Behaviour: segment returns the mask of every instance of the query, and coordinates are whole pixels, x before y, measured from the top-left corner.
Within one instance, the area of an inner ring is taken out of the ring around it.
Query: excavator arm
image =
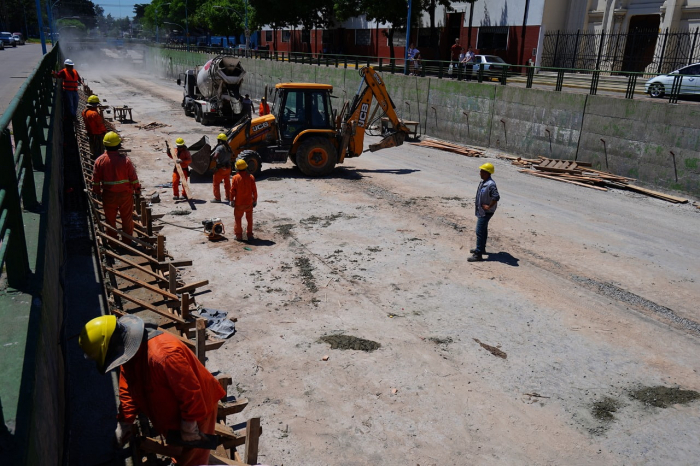
[[[362,153],[365,133],[367,127],[373,119],[374,115],[380,110],[390,121],[392,128],[379,143],[370,145],[369,149],[372,153],[378,150],[402,145],[410,130],[401,121],[396,114],[394,105],[381,78],[372,67],[364,67],[359,71],[362,78],[358,91],[348,109],[347,113],[342,117],[340,152],[338,161],[342,163],[345,157],[357,157]],[[373,99],[376,99],[376,105],[371,117],[370,113]]]

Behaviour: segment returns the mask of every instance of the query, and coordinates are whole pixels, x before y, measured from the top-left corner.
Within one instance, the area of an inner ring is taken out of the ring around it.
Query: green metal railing
[[[484,82],[494,81],[504,86],[509,85],[523,86],[527,88],[551,88],[559,93],[566,88],[595,95],[600,91],[623,94],[629,100],[645,92],[644,81],[659,75],[655,73],[568,68],[499,64],[495,70],[482,63],[470,70],[449,61],[429,60],[422,60],[417,72],[417,76],[460,81]],[[372,66],[379,71],[392,74],[404,74],[404,57],[398,58],[352,55],[340,55],[294,52],[279,52],[267,50],[250,50],[215,47],[198,47],[190,46],[190,52],[210,54],[220,54],[259,59],[337,68],[359,68],[363,66]],[[681,90],[681,85],[684,79],[693,78],[700,80],[700,76],[676,76],[672,85],[663,92],[670,103],[677,103]],[[166,49],[185,50],[185,46],[173,45],[162,45]]]
[[[13,287],[23,286],[29,276],[30,271],[28,250],[24,227],[23,210],[32,210],[38,207],[34,174],[34,170],[43,168],[41,146],[47,143],[55,87],[51,73],[56,67],[58,47],[54,47],[40,62],[23,84],[0,119],[0,278],[4,274],[9,285]]]

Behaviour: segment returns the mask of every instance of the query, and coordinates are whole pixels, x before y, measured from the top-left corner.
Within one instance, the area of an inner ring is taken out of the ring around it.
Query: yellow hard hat
[[[105,146],[110,148],[118,146],[122,141],[120,137],[116,132],[111,131],[107,133],[106,133],[103,139],[103,142]]]
[[[115,330],[117,322],[116,316],[112,315],[108,315],[93,319],[86,324],[79,337],[79,344],[87,358],[91,359],[97,362],[101,369],[104,365],[106,356],[110,340]]]
[[[495,170],[493,164],[487,162],[479,167],[480,170],[483,170],[493,175]]]
[[[217,140],[226,141],[227,141],[228,138],[227,137],[224,133],[220,133],[217,137]]]
[[[92,95],[88,97],[87,102],[89,104],[98,104],[100,103],[100,99],[96,95]]]
[[[175,140],[175,144],[178,146],[184,146],[185,144],[185,142],[183,138],[180,137]]]
[[[240,159],[236,161],[235,166],[236,170],[243,170],[247,169],[248,166],[245,160],[241,159]]]

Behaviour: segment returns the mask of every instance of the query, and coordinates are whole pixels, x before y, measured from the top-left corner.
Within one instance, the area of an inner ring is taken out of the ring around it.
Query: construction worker
[[[169,332],[160,330],[154,325],[146,325],[142,319],[133,315],[126,315],[118,319],[113,314],[89,320],[79,335],[79,344],[88,359],[94,360],[100,373],[105,374],[120,366],[118,423],[115,433],[117,443],[121,448],[134,434],[134,423],[138,414],[146,414],[156,431],[165,436],[172,430],[179,431],[183,441],[197,441],[202,439],[201,433],[214,434],[219,399],[226,397],[226,392],[208,370],[200,363],[191,350]],[[183,448],[182,453],[173,458],[179,466],[209,465],[210,450],[194,448]]]
[[[266,99],[266,97],[262,97],[261,100],[259,107],[259,116],[262,116],[270,114],[270,109]]]
[[[220,184],[223,180],[225,191],[226,203],[229,203],[231,164],[232,151],[228,144],[227,136],[223,133],[217,135],[217,144],[211,156],[216,162],[216,170],[213,177],[213,189],[214,199],[210,202],[217,203],[221,202]]]
[[[129,235],[133,235],[134,224],[133,219],[134,200],[132,194],[140,192],[140,185],[135,168],[130,159],[124,154],[119,151],[121,144],[121,137],[116,132],[108,132],[104,137],[103,142],[106,148],[105,153],[98,157],[94,165],[92,190],[98,198],[102,198],[104,212],[107,224],[116,229],[117,212],[120,216],[122,225],[121,231]],[[107,234],[116,238],[117,234],[110,229]],[[128,239],[122,238],[125,243],[131,243]]]
[[[65,67],[57,73],[53,72],[53,76],[62,80],[63,99],[65,107],[65,114],[75,119],[77,114],[78,106],[78,84],[83,81],[76,70],[74,70],[74,64],[72,60],[66,59],[64,62]]]
[[[252,119],[253,110],[253,103],[251,99],[249,94],[245,94],[245,95],[241,102],[243,107],[243,114],[247,116]]]
[[[235,167],[237,172],[232,179],[230,199],[234,206],[234,218],[235,222],[234,229],[235,236],[237,241],[242,241],[242,217],[245,213],[247,225],[247,239],[249,242],[254,240],[253,227],[253,209],[257,204],[257,191],[254,177],[247,171],[247,163],[242,159],[236,160]]]
[[[476,233],[476,248],[469,250],[473,255],[468,258],[468,262],[477,262],[483,260],[482,254],[486,254],[486,244],[488,236],[488,224],[491,218],[495,213],[500,196],[495,182],[491,177],[495,170],[493,164],[489,163],[479,166],[481,181],[478,187],[475,199],[475,214],[477,218]]]
[[[176,162],[180,164],[186,181],[189,179],[189,166],[192,162],[192,158],[190,153],[186,146],[183,138],[180,137],[175,140],[177,158]],[[179,191],[179,186],[181,182],[178,170],[174,166],[172,178],[173,196],[174,200],[180,200]],[[166,153],[171,159],[173,158],[170,152],[166,148]],[[182,198],[186,200],[187,196],[183,188],[183,194]]]
[[[94,160],[104,152],[103,138],[107,132],[102,115],[97,108],[101,102],[97,95],[91,95],[87,100],[87,107],[82,113],[83,119],[90,143],[91,157]]]

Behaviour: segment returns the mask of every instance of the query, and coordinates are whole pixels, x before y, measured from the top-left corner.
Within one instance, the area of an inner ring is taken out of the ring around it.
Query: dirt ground
[[[237,333],[220,349],[209,354],[207,368],[234,376],[230,394],[250,399],[245,415],[262,417],[261,463],[282,465],[653,464],[696,464],[700,449],[700,403],[684,393],[658,404],[649,386],[700,390],[700,311],[699,210],[621,191],[602,192],[525,175],[490,151],[482,159],[407,145],[349,160],[326,179],[307,179],[290,163],[264,166],[258,181],[259,202],[255,214],[256,243],[233,242],[233,212],[229,206],[200,201],[189,215],[166,215],[163,221],[197,229],[205,218],[222,217],[229,241],[209,243],[201,231],[166,224],[167,247],[179,257],[194,259],[194,266],[182,270],[186,281],[209,279],[211,292],[197,296],[198,304],[227,311],[238,318]],[[158,122],[170,125],[153,131],[138,130],[134,124],[118,124],[146,192],[160,189],[162,202],[153,206],[157,214],[190,208],[186,202],[173,202],[171,190],[153,186],[170,181],[172,168],[163,152],[164,141],[182,137],[191,144],[206,133],[213,140],[221,127],[200,125],[182,113],[180,88],[173,82],[131,72],[123,77],[87,67],[79,71],[107,104],[132,106],[137,124]],[[466,261],[475,242],[473,197],[479,180],[478,165],[492,161],[502,199],[491,223],[487,261],[475,265]],[[197,199],[208,201],[213,198],[209,180],[191,184]]]

